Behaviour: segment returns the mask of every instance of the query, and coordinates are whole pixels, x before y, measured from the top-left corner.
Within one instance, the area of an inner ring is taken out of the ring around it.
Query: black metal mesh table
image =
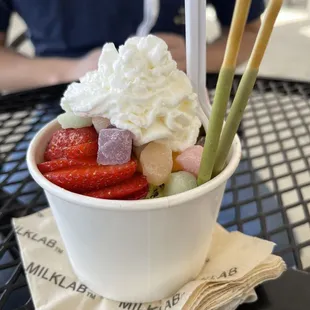
[[[243,156],[238,169],[228,183],[219,218],[219,222],[229,230],[239,230],[247,234],[259,236],[277,242],[275,253],[281,255],[289,266],[307,270],[310,265],[310,103],[310,84],[299,82],[259,79],[257,82],[243,120],[242,129]],[[25,159],[26,150],[30,141],[37,131],[60,112],[59,99],[66,86],[61,85],[0,97],[0,236],[1,240],[0,257],[0,309],[6,310],[17,309],[33,309],[32,303],[20,259],[20,255],[11,224],[11,218],[27,215],[47,207],[46,200],[42,192],[28,174]],[[215,78],[211,75],[208,80],[208,86],[212,97]],[[234,85],[234,91],[239,81],[237,76]]]

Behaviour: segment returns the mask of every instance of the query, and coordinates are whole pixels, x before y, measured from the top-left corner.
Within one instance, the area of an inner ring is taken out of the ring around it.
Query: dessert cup
[[[239,138],[235,137],[228,160],[227,166],[218,176],[203,185],[189,191],[168,197],[133,201],[97,199],[76,194],[63,189],[48,181],[37,168],[37,164],[43,161],[44,151],[52,135],[60,126],[55,119],[38,132],[31,142],[27,154],[27,162],[29,170],[33,178],[43,189],[53,213],[72,266],[79,280],[96,293],[104,297],[114,300],[130,302],[150,302],[172,296],[177,291],[185,284],[195,278],[201,270],[207,258],[213,232],[227,181],[237,168],[241,155],[241,148]]]

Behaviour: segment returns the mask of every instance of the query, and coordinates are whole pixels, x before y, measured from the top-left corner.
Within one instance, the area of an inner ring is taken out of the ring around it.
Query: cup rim
[[[230,154],[230,159],[228,164],[220,174],[206,183],[191,190],[171,196],[153,199],[135,200],[114,200],[94,198],[71,192],[60,187],[47,180],[39,170],[35,159],[36,149],[44,142],[49,141],[51,135],[59,125],[57,119],[54,120],[45,125],[33,138],[28,147],[26,159],[29,172],[33,178],[45,191],[54,195],[68,202],[82,206],[108,210],[137,211],[141,211],[156,210],[176,206],[181,203],[183,204],[186,202],[207,194],[227,181],[235,171],[239,163],[241,156],[241,146],[240,141],[237,135],[235,136]]]

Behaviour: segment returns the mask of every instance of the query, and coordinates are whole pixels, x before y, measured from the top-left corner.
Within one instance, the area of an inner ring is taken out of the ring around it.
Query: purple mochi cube
[[[98,149],[97,160],[98,164],[107,165],[115,165],[127,163],[131,158],[132,149],[133,137],[131,132],[127,130],[123,130],[115,128],[111,128],[107,129],[101,129],[99,133],[98,144]]]

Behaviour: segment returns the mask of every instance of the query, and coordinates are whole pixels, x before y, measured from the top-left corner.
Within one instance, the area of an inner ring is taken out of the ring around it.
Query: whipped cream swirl
[[[139,146],[155,140],[168,144],[173,151],[182,151],[195,144],[201,124],[196,114],[198,104],[197,97],[193,90],[189,79],[185,73],[177,69],[176,63],[172,57],[165,42],[156,36],[150,35],[146,37],[133,37],[129,39],[117,50],[112,42],[105,44],[100,57],[97,70],[88,73],[80,79],[80,83],[72,83],[67,89],[61,101],[62,108],[67,111],[72,111],[76,116],[99,117],[108,118],[112,124],[118,128],[131,131],[134,136],[134,145]]]

